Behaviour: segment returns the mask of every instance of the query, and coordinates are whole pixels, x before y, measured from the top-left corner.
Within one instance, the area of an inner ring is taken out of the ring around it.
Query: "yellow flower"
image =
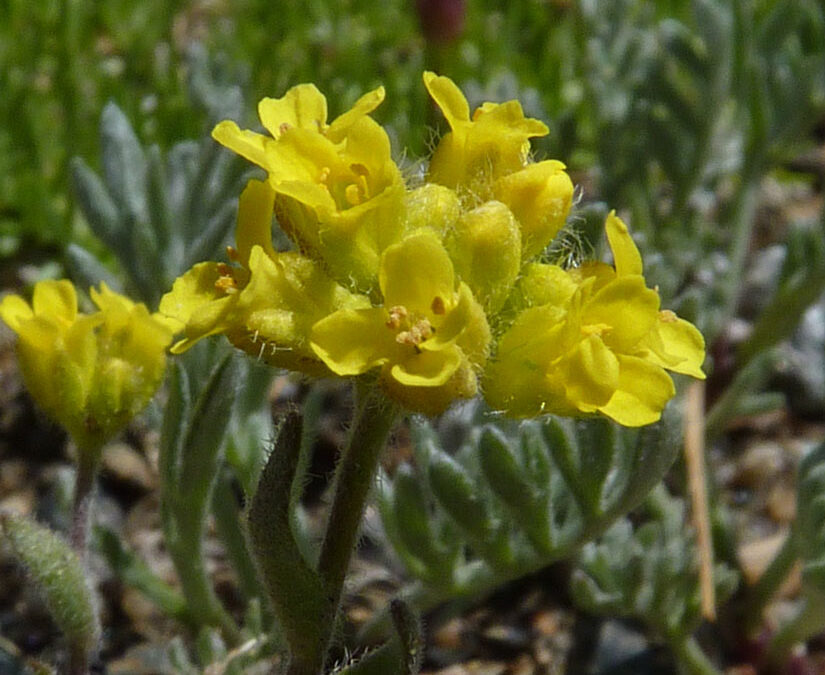
[[[451,129],[440,141],[430,161],[428,180],[459,191],[463,201],[476,205],[494,199],[505,204],[513,213],[521,230],[522,259],[528,259],[540,253],[562,227],[571,208],[574,188],[562,162],[551,160],[534,163],[529,160],[530,138],[544,136],[549,131],[541,121],[525,117],[518,101],[509,101],[503,104],[485,103],[470,116],[469,105],[458,87],[448,78],[427,72],[423,76],[427,89],[444,114]]]
[[[174,323],[183,337],[172,346],[172,353],[182,353],[198,341],[210,335],[223,334],[237,347],[272,365],[316,375],[326,375],[330,372],[309,346],[309,331],[315,322],[340,308],[369,306],[369,300],[364,296],[351,293],[329,277],[318,263],[297,252],[276,252],[271,245],[270,225],[274,192],[268,184],[253,180],[247,186],[240,199],[236,237],[237,249],[231,255],[241,266],[210,262],[198,264],[175,281],[172,290],[162,298],[159,311]]]
[[[477,371],[484,366],[490,337],[485,315],[466,284],[457,280],[450,258],[434,232],[424,229],[387,248],[382,257],[378,279],[384,305],[358,309],[342,309],[316,323],[311,332],[311,347],[333,372],[342,376],[359,375],[380,367],[380,381],[388,395],[412,410],[433,414],[443,411],[454,398],[471,397],[477,392]]]
[[[530,147],[528,138],[544,136],[548,133],[548,127],[538,120],[525,118],[520,103],[514,100],[501,104],[485,103],[475,111],[471,120],[468,102],[460,90],[449,78],[425,71],[424,82],[430,94],[445,115],[451,131],[442,137],[431,159],[428,176],[431,181],[453,188],[462,187],[472,189],[479,183],[487,184],[500,177],[522,169],[527,161]]]
[[[404,221],[403,208],[404,187],[399,170],[392,160],[387,133],[367,115],[383,101],[384,89],[379,88],[365,95],[349,110],[327,125],[327,100],[314,86],[305,84],[293,87],[280,99],[263,99],[259,105],[259,115],[270,136],[240,129],[233,121],[220,122],[213,131],[213,137],[222,144],[265,169],[268,174],[268,182],[276,194],[274,206],[280,226],[306,254],[323,260],[330,274],[340,282],[361,290],[370,290],[374,285],[381,252],[400,237]]]
[[[554,266],[536,264],[528,273],[526,282],[518,286],[525,308],[500,339],[496,358],[486,369],[484,388],[489,403],[511,415],[525,417],[545,413],[573,415],[599,412],[626,426],[639,426],[658,421],[665,404],[676,392],[665,369],[703,379],[704,341],[694,326],[666,310],[660,312],[658,294],[645,286],[640,255],[624,223],[611,212],[606,223],[607,236],[614,258],[614,266],[596,262],[566,271]]]
[[[146,405],[160,384],[165,368],[165,351],[172,338],[172,330],[162,318],[150,314],[145,306],[113,292],[103,283],[100,291],[91,288],[91,297],[99,310],[89,315],[78,313],[76,292],[72,283],[64,281],[40,281],[35,287],[31,306],[18,295],[6,296],[0,304],[0,316],[18,335],[17,350],[21,371],[32,396],[45,412],[65,427],[81,449],[95,452]]]

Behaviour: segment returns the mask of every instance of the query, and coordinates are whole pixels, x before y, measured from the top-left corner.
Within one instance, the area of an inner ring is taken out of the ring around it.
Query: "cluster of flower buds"
[[[703,378],[704,342],[696,327],[661,308],[658,293],[645,285],[640,255],[624,223],[612,213],[605,224],[614,264],[593,261],[567,269],[541,257],[566,221],[575,189],[561,161],[531,159],[530,139],[549,132],[543,122],[525,117],[519,102],[485,103],[472,113],[464,96],[450,79],[426,72],[423,81],[451,128],[434,149],[424,180],[408,184],[392,158],[387,133],[369,114],[384,100],[383,87],[364,95],[352,108],[328,123],[326,98],[311,84],[297,85],[279,99],[264,98],[257,109],[266,134],[241,129],[232,121],[224,121],[213,130],[214,139],[267,171],[266,181],[251,180],[240,198],[236,240],[226,262],[201,262],[179,278],[161,303],[160,312],[173,321],[180,337],[171,350],[180,353],[205,336],[223,334],[237,347],[273,365],[317,376],[371,376],[389,397],[411,410],[436,415],[456,399],[474,397],[480,390],[492,407],[512,416],[604,414],[624,425],[637,426],[655,422],[675,389],[666,369]],[[272,245],[272,216],[294,243],[294,250],[279,253]]]
[[[19,364],[29,391],[42,409],[65,428],[82,451],[96,453],[148,403],[161,383],[166,364],[166,351],[174,336],[168,321],[159,315],[150,315],[146,307],[112,291],[103,283],[99,291],[91,288],[91,297],[98,310],[89,314],[79,313],[75,287],[68,281],[45,280],[36,284],[31,306],[18,295],[7,295],[0,304],[0,317],[18,334],[17,351]]]

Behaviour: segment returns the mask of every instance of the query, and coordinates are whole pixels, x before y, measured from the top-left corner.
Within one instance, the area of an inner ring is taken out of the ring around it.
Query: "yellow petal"
[[[258,334],[261,339],[273,343],[278,348],[302,351],[311,356],[308,344],[309,334],[313,324],[338,309],[368,306],[366,298],[348,292],[331,279],[316,261],[296,252],[279,253],[273,258],[266,255],[261,247],[254,246],[250,258],[250,281],[240,293],[233,321],[233,330],[243,329]]]
[[[615,211],[611,211],[607,217],[605,226],[608,240],[613,256],[617,276],[632,275],[641,275],[643,271],[642,258],[624,222],[615,215]]]
[[[114,292],[107,286],[105,282],[100,282],[100,290],[91,287],[89,292],[92,300],[97,307],[105,314],[107,323],[117,321],[121,326],[125,326],[129,321],[128,317],[129,313],[137,304],[125,296]]]
[[[700,379],[706,379],[701,367],[705,357],[705,345],[703,336],[694,325],[669,311],[659,312],[659,320],[655,328],[661,346],[659,350],[652,349],[652,356],[659,356],[658,364],[672,371],[688,375]]]
[[[434,387],[442,386],[449,380],[459,367],[462,361],[461,352],[457,347],[453,347],[439,351],[424,351],[412,354],[407,358],[398,363],[393,364],[391,368],[391,376],[402,385]]]
[[[215,287],[222,275],[218,263],[207,262],[196,265],[175,281],[172,289],[162,297],[158,311],[169,320],[175,322],[175,333],[185,330],[186,338],[173,345],[171,351],[176,354],[185,351],[202,338],[222,332],[226,327],[224,318],[238,298],[238,294],[224,295]]]
[[[642,276],[620,276],[613,281],[607,284],[586,301],[581,319],[583,330],[587,330],[589,326],[606,328],[602,334],[604,341],[613,349],[624,353],[633,350],[641,339],[652,329],[658,318],[659,298],[656,292],[646,287]]]
[[[637,357],[619,355],[620,368],[619,383],[615,393],[607,404],[600,407],[599,411],[624,426],[635,427],[646,425],[658,421],[667,402],[676,393],[671,379],[661,368]]]
[[[539,120],[525,117],[520,102],[516,100],[512,100],[502,103],[495,103],[487,102],[481,105],[473,114],[473,121],[478,123],[480,127],[488,126],[492,129],[495,128],[517,140],[516,143],[524,143],[528,138],[546,136],[549,132],[549,128]]]
[[[436,351],[442,349],[456,341],[463,331],[467,328],[470,321],[476,314],[473,307],[478,305],[468,286],[461,282],[458,294],[458,302],[446,315],[441,323],[437,325],[436,333],[429,339],[423,342],[419,347],[423,350]]]
[[[33,318],[34,314],[29,304],[19,296],[11,294],[4,297],[0,303],[0,318],[13,330],[19,334],[23,323]]]
[[[407,310],[430,314],[433,301],[437,296],[446,303],[451,301],[454,294],[455,280],[453,266],[446,251],[433,231],[425,230],[411,235],[400,242],[388,247],[382,256],[379,274],[379,283],[387,307],[398,305],[404,306]]]
[[[32,307],[35,315],[44,315],[67,322],[73,322],[77,314],[77,299],[74,286],[67,280],[54,281],[46,280],[36,284],[33,293]]]
[[[390,367],[384,366],[382,374],[379,381],[386,395],[390,398],[397,401],[409,410],[432,416],[439,415],[455,400],[461,398],[472,398],[478,391],[477,377],[471,368],[461,365],[447,382],[439,386],[415,386],[401,383],[392,376]]]
[[[486,366],[483,387],[485,398],[492,407],[513,416],[526,417],[537,415],[546,409],[547,412],[572,413],[576,411],[568,402],[564,391],[548,373],[552,363],[561,356],[565,347],[560,337],[566,312],[561,308],[547,305],[527,309],[518,316],[512,326],[500,338],[495,358]]]
[[[437,76],[434,72],[424,71],[423,78],[426,87],[431,96],[441,110],[453,130],[462,122],[470,122],[469,106],[466,99],[461,91],[450,78],[443,76]]]
[[[588,412],[610,400],[619,382],[619,363],[616,357],[597,336],[591,335],[580,342],[569,355],[565,361],[564,374],[564,382],[568,400],[575,406],[584,412]]]
[[[343,376],[358,375],[366,372],[372,368],[387,362],[396,351],[395,334],[385,325],[386,313],[383,308],[370,308],[359,310],[343,309],[317,322],[311,329],[310,343],[313,350],[334,373]]]
[[[339,150],[329,139],[318,133],[296,127],[285,131],[277,143],[271,142],[266,145],[263,167],[268,171],[270,181],[274,189],[279,192],[279,185],[284,182],[306,182],[318,185],[327,185],[329,176],[346,171],[346,167],[339,155]]]
[[[314,84],[300,84],[289,89],[282,98],[265,98],[260,101],[258,107],[258,114],[263,125],[275,139],[279,138],[284,128],[294,127],[306,129],[317,132],[322,131],[326,125],[327,113],[327,103],[325,97]]]
[[[383,102],[385,95],[385,90],[383,86],[379,87],[365,94],[356,101],[352,108],[339,116],[332,123],[327,132],[328,137],[334,142],[339,142],[347,135],[351,127],[359,120],[373,111]]]
[[[236,235],[236,244],[239,263],[248,268],[251,249],[255,245],[261,246],[267,255],[274,256],[275,252],[272,245],[272,221],[275,196],[275,192],[268,183],[253,179],[249,181],[240,198],[239,202]]]
[[[212,137],[218,142],[239,155],[259,166],[266,168],[267,162],[267,140],[265,136],[248,130],[241,130],[235,122],[226,120],[219,123],[212,131]]]

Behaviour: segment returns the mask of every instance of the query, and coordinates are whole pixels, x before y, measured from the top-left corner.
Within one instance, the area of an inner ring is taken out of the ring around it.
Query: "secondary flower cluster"
[[[424,183],[408,187],[391,157],[388,133],[368,115],[384,100],[383,87],[366,94],[348,111],[328,123],[326,98],[312,85],[295,86],[279,99],[262,99],[257,110],[267,135],[241,129],[231,120],[220,123],[212,134],[219,142],[267,171],[266,181],[251,180],[240,199],[235,248],[229,250],[229,263],[202,262],[180,277],[161,303],[160,312],[175,321],[182,337],[171,349],[177,353],[212,334],[225,334],[234,345],[274,365],[314,375],[358,376],[374,371],[384,392],[410,409],[436,415],[457,398],[473,397],[481,389],[490,405],[514,416],[602,413],[625,425],[638,426],[656,421],[675,388],[665,369],[700,377],[705,344],[694,326],[661,309],[657,292],[646,287],[639,253],[622,221],[611,213],[605,225],[615,264],[591,262],[569,270],[540,260],[540,255],[562,227],[571,207],[574,188],[562,162],[532,161],[529,139],[547,134],[544,123],[525,117],[519,102],[485,103],[471,114],[466,98],[450,79],[425,72],[423,81],[451,127],[433,152]],[[296,246],[291,252],[275,251],[271,238],[272,215]]]
[[[0,317],[18,334],[17,351],[20,367],[29,391],[43,410],[64,427],[82,450],[95,452],[147,404],[161,383],[166,363],[166,351],[174,336],[165,319],[149,313],[146,307],[112,291],[103,283],[99,291],[91,288],[91,297],[98,310],[90,314],[79,313],[75,288],[68,280],[48,281],[36,283],[31,306],[18,295],[7,295],[0,304]]]

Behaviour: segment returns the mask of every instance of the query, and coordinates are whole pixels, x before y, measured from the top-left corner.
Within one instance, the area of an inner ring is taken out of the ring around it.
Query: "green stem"
[[[71,545],[81,560],[85,565],[88,547],[92,507],[93,502],[95,481],[99,468],[103,445],[95,447],[84,447],[78,446],[78,453],[69,539]]]
[[[670,644],[678,660],[678,665],[680,670],[691,675],[722,675],[721,671],[710,661],[693,638],[689,636],[687,637],[673,640]]]
[[[795,537],[792,531],[788,536],[772,561],[750,590],[745,613],[745,618],[748,632],[754,631],[762,622],[764,608],[780,586],[786,579],[797,557]]]
[[[290,495],[294,482],[301,482],[304,476],[295,474],[300,461],[301,443],[301,417],[296,413],[289,413],[281,425],[275,445],[261,474],[258,486],[251,501],[248,514],[249,541],[272,605],[289,648],[288,675],[319,675],[324,660],[322,623],[325,623],[326,599],[320,578],[301,553],[291,528],[290,507]]]
[[[328,606],[325,615],[329,620],[325,628],[324,654],[328,651],[335,620],[351,555],[356,543],[359,529],[368,494],[373,485],[380,457],[398,413],[396,406],[387,401],[377,389],[367,389],[356,413],[350,438],[337,467],[333,498],[319,557],[318,571],[324,585]]]

